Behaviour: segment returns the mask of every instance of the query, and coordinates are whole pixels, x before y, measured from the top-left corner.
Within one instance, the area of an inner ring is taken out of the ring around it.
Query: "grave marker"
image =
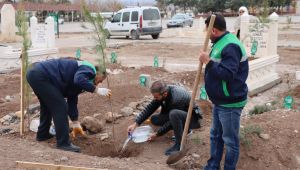
[[[15,41],[16,39],[16,35],[15,16],[15,11],[14,7],[10,4],[4,4],[2,8],[1,9],[1,33],[4,41],[11,42]]]

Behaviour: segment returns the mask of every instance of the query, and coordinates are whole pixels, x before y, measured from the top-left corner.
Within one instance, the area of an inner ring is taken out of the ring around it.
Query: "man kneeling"
[[[186,118],[190,100],[191,96],[189,92],[184,88],[180,86],[168,85],[161,81],[157,81],[152,84],[150,90],[154,98],[150,104],[146,106],[144,110],[136,117],[135,123],[131,124],[128,128],[128,132],[132,133],[136,127],[140,125],[151,116],[151,123],[157,126],[161,126],[158,131],[151,135],[148,140],[150,141],[157,137],[162,135],[166,133],[170,130],[174,130],[175,139],[175,143],[173,146],[166,150],[165,155],[169,155],[175,152],[180,150],[180,146]],[[200,110],[198,106],[195,103],[193,107],[193,112],[189,128],[192,129],[200,128],[199,118],[202,118]],[[160,107],[161,107],[161,112],[158,114],[151,115]]]

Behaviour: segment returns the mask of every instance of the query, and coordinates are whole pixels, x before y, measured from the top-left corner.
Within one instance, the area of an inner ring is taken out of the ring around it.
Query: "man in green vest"
[[[249,68],[247,56],[244,47],[234,34],[232,34],[226,31],[226,23],[224,18],[221,14],[217,14],[210,38],[212,43],[213,43],[211,52],[207,53],[201,50],[199,61],[206,64],[205,73],[205,88],[210,99],[214,105],[212,122],[210,134],[211,145],[210,152],[210,157],[204,169],[207,170],[215,170],[220,169],[220,163],[223,155],[224,143],[226,146],[226,152],[224,166],[224,170],[235,170],[239,155],[239,138],[240,118],[243,107],[246,105],[248,89],[246,83],[247,75],[248,77]],[[208,26],[211,16],[210,16],[205,20],[206,28]]]
[[[44,141],[53,137],[49,132],[52,118],[53,119],[56,134],[57,148],[68,151],[80,152],[80,148],[72,144],[69,139],[69,126],[68,117],[71,119],[72,123],[70,124],[73,129],[71,134],[74,138],[78,134],[83,134],[82,128],[78,120],[79,115],[77,107],[78,99],[78,95],[85,91],[92,93],[96,93],[103,96],[111,96],[111,89],[97,87],[97,85],[105,79],[107,75],[105,70],[101,72],[96,70],[96,67],[92,64],[86,61],[79,61],[74,59],[62,58],[59,59],[54,59],[36,63],[32,67],[27,73],[27,80],[40,102],[40,122],[37,133],[36,140],[39,141]]]

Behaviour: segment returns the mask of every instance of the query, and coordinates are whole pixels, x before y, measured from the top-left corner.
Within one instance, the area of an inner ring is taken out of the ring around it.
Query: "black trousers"
[[[52,118],[55,126],[56,134],[57,146],[65,146],[70,144],[69,137],[69,132],[68,113],[67,115],[68,109],[67,104],[62,94],[50,81],[44,74],[37,69],[33,68],[28,71],[26,76],[27,80],[34,92],[38,98],[40,103],[40,123],[37,134],[37,138],[45,138],[48,136]]]
[[[187,115],[187,112],[180,110],[174,109],[170,111],[169,114],[161,114],[163,113],[158,114],[154,114],[151,118],[151,123],[157,126],[162,126],[165,124],[170,122],[172,126],[176,140],[176,143],[181,143],[182,136],[184,129],[186,119]],[[195,124],[200,124],[198,123],[198,119],[194,119],[193,116],[190,123],[190,129],[197,128],[199,127]]]

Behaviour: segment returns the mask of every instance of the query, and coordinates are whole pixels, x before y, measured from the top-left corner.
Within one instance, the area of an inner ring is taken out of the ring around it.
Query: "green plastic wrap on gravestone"
[[[156,55],[154,58],[154,67],[157,67],[155,68],[159,67],[159,63],[158,58]]]
[[[112,52],[111,55],[111,63],[117,63],[117,56],[115,52]]]
[[[284,108],[288,109],[292,109],[293,101],[293,100],[292,96],[286,96],[284,99]]]
[[[140,80],[140,85],[145,87],[146,85],[146,77],[145,76],[141,76],[139,80]]]

